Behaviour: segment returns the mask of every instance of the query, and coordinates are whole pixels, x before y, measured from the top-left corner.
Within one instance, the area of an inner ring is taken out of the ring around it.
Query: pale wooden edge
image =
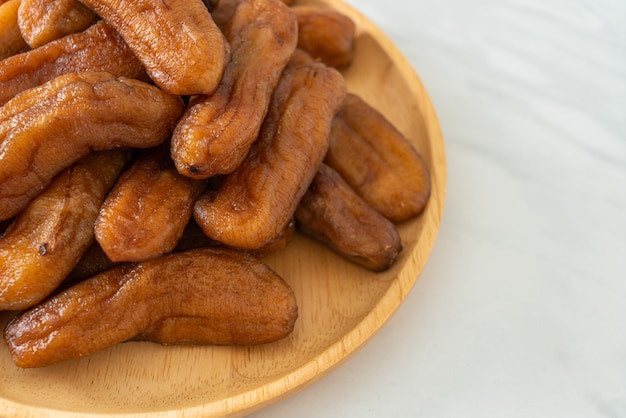
[[[339,0],[323,0],[319,2],[330,4],[339,10],[358,18],[358,26],[370,33],[403,72],[411,89],[411,94],[419,99],[419,108],[422,112],[428,133],[432,159],[431,173],[432,193],[427,207],[422,215],[425,219],[424,228],[414,249],[403,268],[375,307],[352,331],[319,355],[301,367],[262,387],[221,400],[181,410],[165,411],[144,413],[108,414],[79,413],[41,408],[30,408],[25,409],[25,405],[5,400],[0,405],[0,412],[5,416],[38,417],[42,418],[59,417],[109,418],[114,417],[137,418],[162,418],[179,416],[204,418],[221,416],[238,417],[253,413],[296,393],[321,379],[346,361],[368,342],[394,314],[406,297],[418,279],[434,246],[443,215],[447,180],[446,160],[444,140],[439,121],[429,96],[420,79],[402,53],[381,30],[355,9]]]

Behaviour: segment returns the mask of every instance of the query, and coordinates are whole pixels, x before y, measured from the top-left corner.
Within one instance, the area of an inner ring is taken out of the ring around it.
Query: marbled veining
[[[425,271],[396,315],[366,347],[333,373],[302,392],[255,415],[259,417],[363,417],[480,418],[523,417],[611,418],[626,417],[626,2],[622,0],[490,0],[425,2],[350,0],[353,5],[381,27],[406,55],[428,90],[439,117],[446,141],[448,176],[446,209],[439,238]]]

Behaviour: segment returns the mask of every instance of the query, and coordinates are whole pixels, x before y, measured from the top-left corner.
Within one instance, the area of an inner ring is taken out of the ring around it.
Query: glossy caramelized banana
[[[335,10],[324,8],[320,6],[293,6],[292,9],[297,17],[298,25],[298,48],[308,52],[315,59],[319,59],[327,65],[337,68],[345,67],[351,64],[354,51],[355,24],[349,17]]]
[[[297,26],[295,17],[288,7],[278,0],[222,0],[213,15],[231,45],[232,59],[226,68],[223,78],[216,92],[211,96],[202,95],[193,98],[175,131],[172,140],[172,156],[179,172],[189,177],[203,179],[219,174],[228,174],[235,170],[243,160],[256,138],[268,108],[270,99],[281,74],[296,46],[297,40]]]
[[[356,95],[349,94],[342,105],[339,113],[334,120],[330,136],[330,145],[325,161],[330,166],[340,173],[347,182],[367,203],[393,222],[401,222],[420,214],[429,199],[431,186],[428,168],[421,156],[400,132],[379,112]]]
[[[28,45],[21,35],[18,23],[18,11],[21,0],[10,0],[4,3],[0,2],[0,60],[4,59],[28,49]]]
[[[67,287],[117,266],[129,263],[127,262],[115,262],[110,259],[96,240],[68,276],[63,285]],[[191,219],[185,228],[181,237],[172,252],[179,252],[193,249],[209,247],[220,246],[221,244],[207,237],[196,223]]]
[[[66,279],[63,284],[65,288],[117,266],[129,263],[125,262],[115,262],[110,259],[96,240],[84,255]],[[172,252],[179,252],[192,249],[216,246],[221,245],[206,236],[192,218],[185,228],[182,236]]]
[[[229,47],[202,0],[136,0],[132,1],[112,0],[80,0],[87,6],[94,10],[118,31],[146,68],[149,74],[156,84],[167,92],[180,95],[211,94],[217,88],[229,59]]]
[[[22,36],[31,48],[35,48],[67,35],[83,31],[97,21],[97,14],[77,0],[21,0],[18,16],[18,23]]]
[[[69,274],[60,287],[66,288],[88,278],[125,263],[117,262],[113,262],[106,254],[96,240],[86,252],[75,267]],[[223,247],[221,244],[207,237],[192,218],[185,228],[185,229],[175,248],[171,252],[180,252],[194,249],[210,247]],[[295,231],[295,221],[291,221],[287,226],[278,236],[271,240],[264,246],[258,249],[245,251],[250,255],[261,258],[285,248],[291,240]]]
[[[110,259],[115,262],[128,261],[142,261],[160,256],[173,250],[182,236],[186,226],[192,216],[193,204],[204,190],[205,182],[184,177],[176,171],[169,154],[169,141],[160,146],[142,153],[122,175],[109,195],[103,205],[95,225],[95,236],[100,245]]]
[[[325,155],[328,147],[328,136],[332,119],[346,93],[345,81],[339,72],[320,63],[286,68],[274,93],[270,107],[259,136],[247,157],[237,170],[226,177],[218,190],[205,193],[197,202],[194,208],[194,218],[209,237],[230,246],[249,249],[259,248],[278,235],[292,219],[298,201],[306,191]]]
[[[115,262],[110,259],[96,240],[84,255],[63,283],[65,288],[117,266],[130,263],[128,262]],[[195,222],[191,218],[176,246],[172,252],[179,252],[199,248],[219,246],[220,244],[206,236]]]
[[[363,201],[341,177],[338,173],[323,163],[312,183],[298,205],[295,215],[300,230],[327,245],[346,258],[373,271],[382,271],[390,267],[395,261],[402,248],[401,238],[394,224]]]
[[[50,295],[65,278],[94,241],[93,226],[101,205],[110,189],[128,161],[127,154],[122,151],[105,151],[87,157],[59,174],[46,190],[31,203],[16,219],[4,237],[0,238],[0,310],[16,310],[28,308],[38,303]]]
[[[148,81],[148,77],[143,66],[116,31],[104,21],[100,21],[83,32],[69,35],[40,47],[6,59],[0,62],[0,106],[20,92],[40,85],[66,73],[71,72],[76,73],[98,71],[105,71],[117,76],[121,76]]]
[[[242,252],[220,248],[191,250],[168,255],[149,261],[117,267],[75,285],[11,319],[4,330],[4,337],[14,362],[19,367],[42,367],[69,359],[83,357],[118,343],[132,339],[145,339],[167,344],[238,344],[245,345],[269,343],[283,338],[292,332],[297,316],[297,305],[292,289],[283,279],[257,259]]]
[[[181,98],[166,93],[154,86],[136,80],[115,77],[107,73],[68,73],[40,86],[26,91],[16,96],[0,108],[0,220],[7,219],[17,214],[52,181],[55,175],[94,150],[104,150],[125,147],[146,148],[156,146],[169,138],[176,122],[184,110]]]

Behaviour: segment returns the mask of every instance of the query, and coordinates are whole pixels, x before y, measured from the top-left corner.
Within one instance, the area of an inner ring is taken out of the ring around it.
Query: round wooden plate
[[[421,82],[400,52],[384,34],[358,12],[341,2],[330,0],[308,0],[298,4],[325,3],[350,16],[358,26],[355,61],[345,72],[349,90],[359,95],[382,112],[404,133],[426,160],[432,179],[432,196],[420,218],[399,225],[404,247],[401,257],[391,270],[377,274],[345,261],[327,248],[298,234],[286,249],[264,260],[291,284],[297,297],[300,315],[293,333],[289,338],[270,345],[251,347],[162,346],[145,342],[129,342],[112,347],[89,357],[41,369],[19,369],[14,365],[4,344],[0,344],[0,416],[55,417],[108,417],[122,415],[128,417],[189,417],[240,416],[254,412],[289,395],[322,377],[351,356],[375,334],[400,305],[423,269],[438,233],[445,198],[446,168],[443,138],[433,107]],[[3,313],[1,326],[10,315]]]

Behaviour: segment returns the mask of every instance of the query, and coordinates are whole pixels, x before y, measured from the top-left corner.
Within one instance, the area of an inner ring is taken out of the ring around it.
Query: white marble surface
[[[280,417],[563,418],[626,417],[626,0],[443,0],[437,1],[349,0],[353,5],[380,26],[407,56],[428,89],[440,119],[446,141],[448,165],[448,192],[441,233],[425,270],[401,308],[375,338],[345,364],[320,381],[289,398],[253,415],[257,418]]]

